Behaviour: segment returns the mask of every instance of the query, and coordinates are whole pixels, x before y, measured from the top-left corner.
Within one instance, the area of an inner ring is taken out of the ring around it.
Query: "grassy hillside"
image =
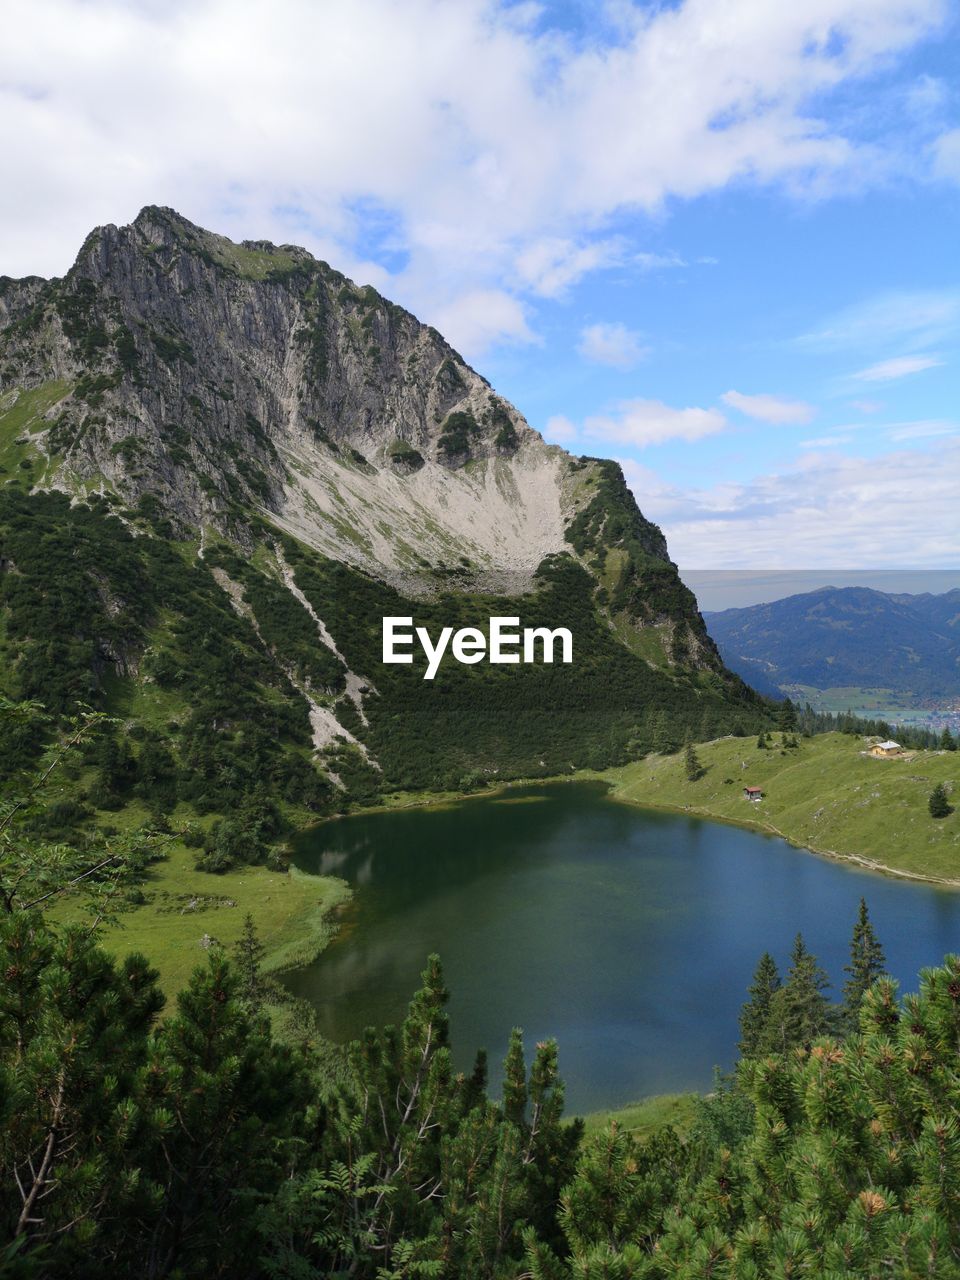
[[[668,1125],[673,1125],[681,1135],[688,1132],[694,1118],[698,1095],[691,1093],[655,1095],[616,1109],[593,1112],[583,1117],[586,1134],[590,1135],[608,1129],[611,1123],[616,1123],[621,1130],[631,1133],[638,1138],[646,1138]]]
[[[309,962],[327,943],[336,927],[330,916],[351,894],[345,882],[334,877],[309,875],[292,868],[283,875],[262,865],[242,865],[218,876],[196,869],[194,852],[175,840],[166,845],[166,857],[149,865],[138,898],[101,937],[103,947],[118,957],[141,951],[159,971],[161,987],[171,1002],[204,956],[203,939],[210,938],[229,948],[240,936],[246,916],[250,913],[265,949],[263,968],[267,973]],[[115,818],[115,828],[134,830],[149,817],[147,810],[134,802]],[[53,910],[64,919],[79,910],[74,899]],[[170,818],[174,826],[190,815],[185,805]]]
[[[328,942],[332,928],[325,916],[350,894],[345,883],[334,878],[309,876],[294,869],[281,876],[261,866],[248,866],[217,878],[195,870],[189,851],[175,845],[168,860],[154,865],[143,888],[146,902],[123,916],[119,926],[104,933],[103,945],[119,957],[140,950],[159,971],[161,985],[170,999],[182,988],[204,954],[201,941],[206,936],[230,947],[240,936],[246,914],[251,914],[266,949],[263,969],[270,971],[308,962]]]
[[[641,805],[669,807],[742,823],[780,834],[795,843],[818,851],[838,854],[902,874],[960,883],[960,810],[942,820],[931,819],[926,803],[935,784],[945,782],[953,805],[960,809],[960,752],[915,752],[898,759],[878,760],[861,754],[866,744],[858,737],[834,733],[798,740],[796,749],[781,749],[779,733],[771,736],[776,744],[772,749],[757,749],[754,739],[726,738],[696,747],[704,772],[696,782],[687,781],[683,754],[651,757],[604,773],[614,784],[614,797]],[[767,794],[758,805],[745,800],[742,793],[745,785],[761,786]]]

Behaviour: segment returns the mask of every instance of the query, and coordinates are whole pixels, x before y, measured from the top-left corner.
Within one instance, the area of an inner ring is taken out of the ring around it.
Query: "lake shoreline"
[[[793,849],[889,879],[929,885],[942,891],[960,891],[960,878],[940,875],[929,869],[892,865],[881,857],[850,851],[806,838],[786,825],[753,815],[722,812],[709,804],[672,802],[646,792],[650,789],[641,776],[652,770],[680,771],[681,754],[670,756],[652,756],[636,763],[604,770],[583,769],[566,774],[504,780],[479,791],[409,792],[390,793],[380,804],[329,817],[298,830],[293,840],[302,839],[305,833],[341,820],[379,814],[451,809],[468,802],[501,798],[523,789],[592,782],[601,783],[607,788],[606,799],[633,809],[689,817],[749,831],[782,840]],[[337,914],[354,896],[350,888],[329,913],[324,912],[321,925],[292,930],[299,938],[287,937],[279,950],[287,952],[277,971],[288,972],[302,967],[327,947],[340,932]],[[735,748],[738,755],[752,745],[749,740],[724,738],[696,747],[708,761],[708,753]],[[803,749],[826,752],[839,747],[848,752],[852,744],[831,734],[805,741]],[[808,805],[828,800],[826,784],[822,792],[804,796]],[[753,761],[752,774],[770,765],[771,760],[765,756]],[[928,766],[938,753],[930,753],[920,763]],[[886,768],[881,762],[867,768],[879,770]],[[877,772],[875,778],[896,776]],[[785,769],[796,763],[789,758]],[[304,949],[298,957],[298,941]],[[776,787],[776,774],[770,785]]]
[[[366,814],[448,808],[467,801],[507,794],[511,790],[562,783],[575,784],[591,781],[604,782],[609,788],[609,800],[636,808],[695,817],[780,838],[793,848],[881,875],[951,890],[960,890],[960,877],[943,877],[930,872],[897,867],[874,857],[817,844],[793,834],[771,822],[722,813],[708,806],[673,803],[626,794],[622,788],[623,765],[610,770],[581,770],[568,774],[508,780],[480,791],[439,793],[436,797],[416,792],[416,798],[409,798],[409,793],[397,793],[387,802],[324,819],[299,833],[330,822]]]
[[[861,855],[816,846],[797,839],[778,828],[774,824],[719,814],[704,807],[670,805],[652,802],[643,802],[617,793],[612,785],[609,800],[636,808],[688,816],[754,831],[781,839],[793,848],[830,860],[849,863],[860,869],[891,877],[929,884],[951,890],[960,889],[960,878],[952,879],[892,867]]]
[[[960,789],[960,759],[956,753],[933,750],[913,753],[892,761],[874,760],[862,752],[862,741],[837,732],[806,739],[789,748],[775,742],[760,750],[750,740],[725,737],[695,746],[701,768],[696,778],[687,778],[683,755],[655,756],[597,773],[611,784],[611,797],[619,802],[726,823],[781,838],[793,847],[873,873],[953,891],[960,887],[960,814],[937,820],[928,813],[928,797],[935,784],[943,782],[955,797]],[[742,797],[746,783],[761,788],[764,799],[752,805]]]

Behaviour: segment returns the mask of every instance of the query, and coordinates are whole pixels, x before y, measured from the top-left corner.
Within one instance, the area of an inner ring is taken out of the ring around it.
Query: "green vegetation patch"
[[[223,265],[228,267],[244,278],[254,280],[264,280],[274,278],[279,274],[292,271],[301,265],[300,259],[284,249],[263,243],[236,244],[228,240],[216,237],[214,253]]]
[[[452,461],[467,456],[474,440],[480,433],[480,427],[472,413],[463,411],[457,411],[446,417],[438,443],[439,452],[448,460]]]
[[[495,430],[494,441],[495,447],[502,453],[513,453],[520,441],[513,421],[504,403],[497,398],[492,398],[490,407],[485,414],[485,422],[491,430]]]
[[[423,455],[408,442],[399,438],[392,442],[387,451],[390,461],[397,466],[406,470],[419,470],[425,463]]]
[[[51,425],[44,415],[67,396],[72,388],[72,384],[64,380],[46,382],[35,389],[9,392],[0,399],[0,463],[9,469],[16,466],[29,456],[29,446],[18,439],[25,433],[37,433]]]
[[[150,336],[153,343],[161,360],[168,364],[174,364],[181,360],[191,365],[196,365],[196,358],[190,345],[185,338],[174,333],[163,333],[151,330]]]
[[[753,739],[722,739],[696,748],[703,771],[695,782],[687,779],[683,754],[651,757],[609,773],[616,797],[637,804],[686,810],[777,833],[801,846],[867,861],[904,874],[960,881],[960,817],[957,813],[936,822],[927,809],[931,792],[938,782],[945,783],[955,800],[960,800],[960,752],[920,751],[890,760],[875,759],[863,754],[867,747],[861,736],[837,733],[795,739],[797,747],[782,747],[783,733],[768,734],[769,747],[758,749]],[[761,787],[763,800],[751,803],[742,793],[745,786]]]
[[[620,1131],[628,1133],[639,1139],[645,1139],[667,1126],[672,1126],[678,1133],[688,1133],[697,1114],[698,1095],[692,1093],[656,1095],[615,1109],[594,1112],[583,1117],[586,1137],[607,1130],[615,1124]]]
[[[104,945],[117,957],[136,952],[146,953],[159,972],[161,986],[170,997],[183,988],[195,967],[204,960],[205,948],[213,940],[229,947],[239,938],[246,914],[250,914],[267,948],[263,967],[271,972],[307,963],[326,945],[335,927],[329,915],[350,897],[349,887],[337,878],[312,876],[293,869],[283,875],[262,866],[245,866],[216,877],[194,868],[192,852],[175,843],[165,860],[152,864],[141,886],[145,902],[122,916],[118,927],[104,934]]]

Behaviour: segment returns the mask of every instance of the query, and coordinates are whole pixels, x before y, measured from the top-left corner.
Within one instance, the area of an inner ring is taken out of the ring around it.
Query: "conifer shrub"
[[[939,782],[934,788],[929,797],[928,808],[930,815],[935,819],[941,819],[949,816],[953,811],[949,801],[945,784]]]

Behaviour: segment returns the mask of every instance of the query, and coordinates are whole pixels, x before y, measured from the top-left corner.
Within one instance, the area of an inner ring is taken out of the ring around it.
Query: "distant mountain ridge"
[[[705,614],[708,629],[728,666],[762,692],[777,693],[790,686],[805,685],[821,689],[853,686],[882,688],[919,697],[960,695],[960,588],[943,594],[892,594],[861,587],[825,588],[763,604]]]

